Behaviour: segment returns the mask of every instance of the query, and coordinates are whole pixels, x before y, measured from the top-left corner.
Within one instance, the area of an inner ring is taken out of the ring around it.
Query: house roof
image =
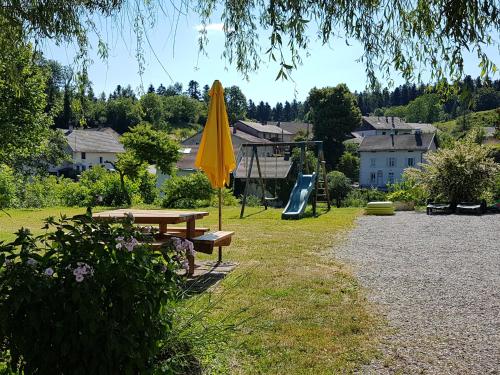
[[[429,123],[407,123],[408,125],[412,127],[413,130],[417,130],[417,129],[421,130],[422,133],[434,133],[437,131],[436,127]]]
[[[112,128],[93,128],[91,129],[77,129],[73,130],[63,129],[58,129],[63,132],[64,132],[68,145],[73,152],[89,152],[112,153],[122,153],[125,151],[123,146],[119,140],[119,135]]]
[[[180,148],[181,158],[177,163],[176,168],[183,170],[192,170],[197,169],[194,164],[199,147],[199,145],[184,145]],[[240,147],[235,147],[233,151],[236,158]]]
[[[235,131],[234,127],[230,127],[230,129],[232,136],[237,137],[244,140],[248,143],[272,143],[269,140],[257,137],[247,133],[238,129]]]
[[[176,165],[178,169],[196,169],[194,165],[194,163],[199,147],[199,145],[188,145],[190,146],[181,147],[180,150],[181,154],[181,158],[177,163]]]
[[[398,117],[386,116],[362,116],[362,125],[359,130],[366,130],[370,129],[381,130],[389,130],[393,129],[398,130],[415,130],[420,129],[424,133],[436,133],[436,128],[432,124],[426,123],[407,123],[402,119]]]
[[[272,143],[269,140],[257,137],[254,136],[238,129],[237,128],[235,132],[233,127],[230,127],[230,129],[232,137],[240,138],[241,139],[245,141],[245,143]],[[193,141],[196,136],[200,135],[203,131],[202,129],[201,131],[183,141],[182,142],[183,145],[195,145],[199,144],[199,142],[195,142]]]
[[[274,178],[283,179],[287,177],[290,171],[292,164],[292,159],[286,160],[282,157],[273,157],[259,156],[259,161],[262,177],[266,179],[272,179]],[[250,166],[250,159],[242,158],[239,163],[235,172],[235,178],[241,178],[245,179],[247,177]],[[259,176],[256,161],[254,160],[251,173],[251,178],[258,178]]]
[[[257,131],[262,133],[281,134],[293,134],[288,131],[282,128],[275,125],[268,124],[264,125],[260,123],[248,121],[240,120],[236,122],[238,122],[243,124]]]
[[[363,125],[368,125],[377,130],[386,130],[390,129],[403,130],[410,130],[415,129],[412,127],[402,119],[398,117],[378,116],[363,116],[362,119]]]
[[[364,137],[360,145],[359,150],[360,152],[367,151],[391,151],[398,150],[427,151],[431,146],[434,139],[434,134],[424,133],[420,134],[407,134],[390,136],[392,135],[377,135]]]
[[[292,134],[297,134],[298,132],[302,132],[305,134],[309,133],[312,136],[313,128],[312,124],[305,123],[301,122],[297,122],[293,121],[294,122],[285,122],[269,123],[268,121],[268,124],[275,125],[287,131]]]

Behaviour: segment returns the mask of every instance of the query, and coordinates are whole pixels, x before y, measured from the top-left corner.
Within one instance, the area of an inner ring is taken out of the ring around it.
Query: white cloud
[[[220,32],[224,31],[224,24],[222,23],[210,23],[212,24],[203,25],[201,24],[196,26],[195,29],[200,32],[201,31],[205,30],[208,31],[216,31]]]

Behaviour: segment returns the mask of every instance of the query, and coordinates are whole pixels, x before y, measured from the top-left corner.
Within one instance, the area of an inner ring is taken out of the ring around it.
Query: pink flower
[[[130,252],[133,251],[134,247],[140,243],[136,240],[136,239],[132,237],[129,241],[124,244],[125,248]]]
[[[27,264],[31,266],[35,266],[37,263],[37,261],[32,258],[30,258],[27,260]]]
[[[80,283],[81,282],[85,279],[84,278],[83,276],[79,274],[80,275],[76,275],[75,280]]]
[[[182,267],[187,271],[189,270],[189,262],[186,260],[185,259],[182,263]]]
[[[50,268],[48,268],[44,271],[45,275],[50,276],[52,276],[54,274],[54,270],[53,269],[49,267]]]

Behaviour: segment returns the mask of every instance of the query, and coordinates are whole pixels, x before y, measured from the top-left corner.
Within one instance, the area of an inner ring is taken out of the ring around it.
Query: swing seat
[[[279,199],[276,197],[265,197],[264,200],[267,201],[275,201]]]

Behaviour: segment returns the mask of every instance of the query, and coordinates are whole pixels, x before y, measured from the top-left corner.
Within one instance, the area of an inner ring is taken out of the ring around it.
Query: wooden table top
[[[151,210],[129,209],[119,209],[115,210],[112,210],[95,213],[91,216],[96,219],[118,219],[125,218],[128,214],[132,214],[135,223],[144,224],[173,224],[200,219],[209,214],[208,212],[200,211],[184,211],[162,210]]]

